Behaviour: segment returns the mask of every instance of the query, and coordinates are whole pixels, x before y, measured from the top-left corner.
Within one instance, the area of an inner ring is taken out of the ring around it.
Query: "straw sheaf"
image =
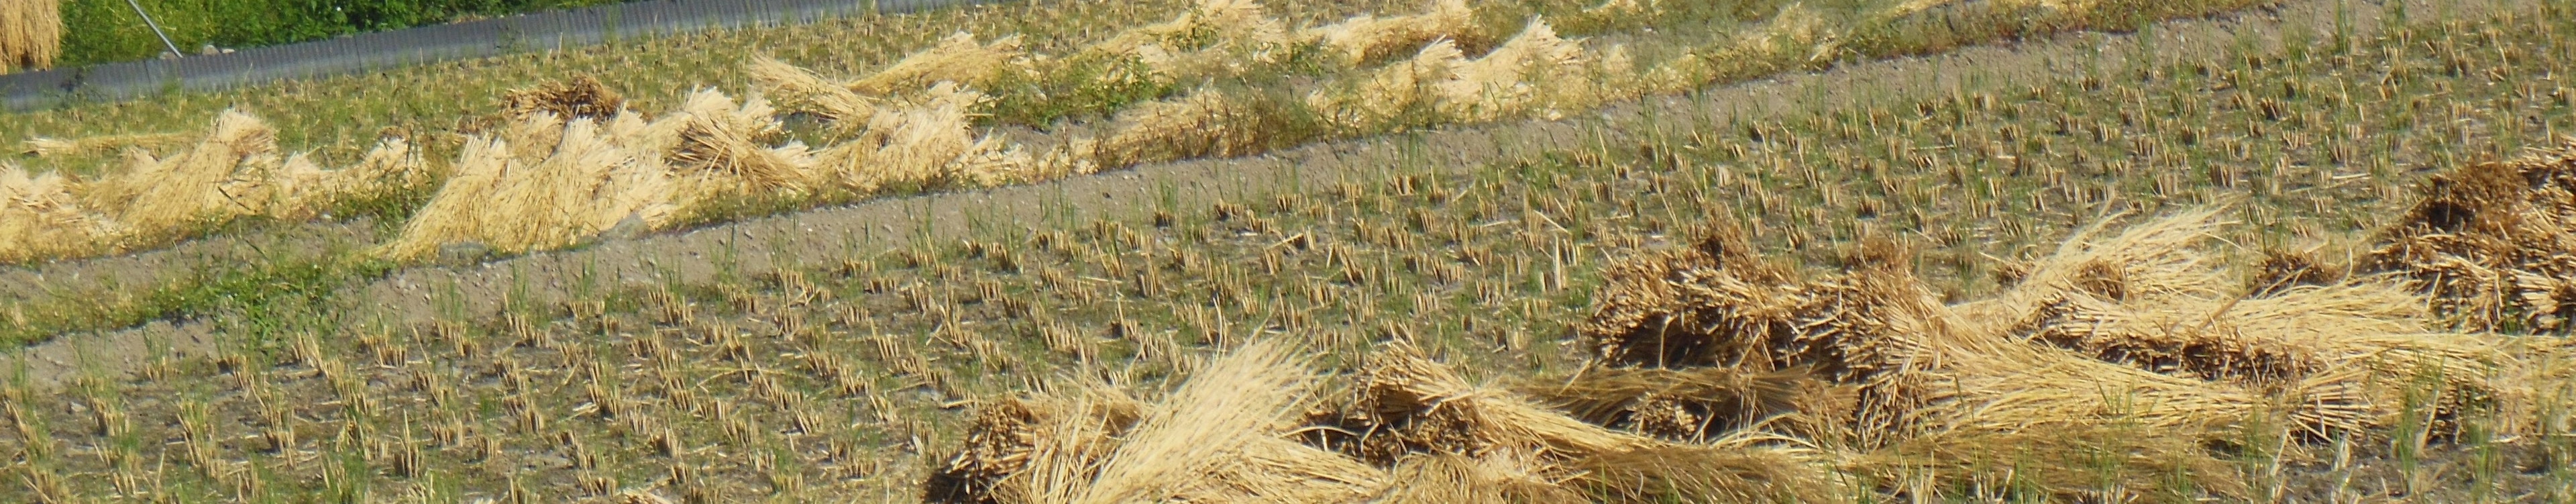
[[[1586,422],[1551,409],[1512,391],[1469,385],[1448,368],[1402,341],[1381,346],[1353,383],[1354,397],[1338,409],[1309,416],[1319,423],[1317,443],[1394,470],[1393,485],[1383,497],[1408,502],[1496,502],[1490,499],[1534,499],[1519,502],[1552,502],[1588,490],[1610,491],[1641,502],[1674,499],[1696,502],[1807,500],[1834,493],[1838,486],[1814,453],[1774,446],[1783,440],[1774,436],[1731,434],[1687,444],[1669,442]]]
[[[279,156],[273,130],[256,117],[230,109],[216,118],[210,132],[186,151],[168,159],[159,159],[139,150],[128,151],[126,170],[90,183],[81,194],[90,207],[109,209],[119,221],[146,230],[175,230],[211,217],[260,214],[269,203],[258,196],[262,183],[286,161]]]
[[[1034,70],[1033,61],[1024,49],[1019,36],[1007,36],[985,43],[978,43],[972,34],[960,31],[943,38],[937,45],[910,55],[883,69],[845,85],[849,91],[869,96],[888,96],[925,88],[941,81],[954,82],[968,86],[985,86],[1012,71],[1025,72]]]
[[[1264,112],[1256,103],[1214,90],[1200,90],[1175,99],[1147,103],[1119,114],[1114,133],[1096,145],[1095,160],[1099,166],[1120,167],[1159,161],[1208,157],[1232,157],[1253,154],[1259,151],[1268,137],[1264,132],[1278,127],[1275,113]]]
[[[136,238],[148,240],[176,239],[205,224],[225,222],[245,215],[297,220],[312,218],[343,200],[419,183],[425,175],[408,142],[388,138],[369,151],[361,162],[343,169],[325,170],[303,155],[280,156],[273,130],[254,116],[228,110],[217,118],[208,134],[172,158],[157,158],[139,148],[127,149],[123,169],[88,183],[67,188],[85,206],[111,218]]]
[[[1584,495],[1559,484],[1568,475],[1536,473],[1533,469],[1545,470],[1548,466],[1530,461],[1524,455],[1507,453],[1486,457],[1474,457],[1453,453],[1410,454],[1396,462],[1389,472],[1390,485],[1368,502],[1395,504],[1527,503],[1531,504],[1591,502]]]
[[[290,162],[282,166],[269,189],[275,201],[267,215],[288,220],[303,220],[321,217],[321,213],[331,205],[348,198],[375,195],[424,183],[429,177],[418,152],[404,138],[381,139],[357,164],[334,170],[324,170],[311,163]]]
[[[647,124],[632,112],[621,112],[605,126],[591,119],[562,120],[540,111],[519,120],[505,130],[511,138],[469,137],[455,165],[455,172],[394,239],[375,251],[386,258],[417,258],[452,243],[473,242],[507,254],[559,248],[585,241],[629,218],[657,227],[673,222],[687,202],[675,202],[672,177],[653,147],[679,145],[679,132],[690,120],[685,113]]]
[[[1479,457],[1501,452],[1530,453],[1561,457],[1642,449],[1659,445],[1659,441],[1590,424],[1545,408],[1514,392],[1470,385],[1449,368],[1434,361],[1409,344],[1395,343],[1380,347],[1354,382],[1355,397],[1341,411],[1324,415],[1324,423],[1361,436],[1335,448],[1380,465],[1390,464],[1406,453],[1454,453]]]
[[[1995,297],[1964,304],[1955,308],[1970,319],[2008,323],[2030,319],[2030,313],[2070,292],[2086,292],[2118,299],[2146,299],[2176,296],[2219,298],[2234,286],[2200,246],[2212,240],[2216,231],[2227,223],[2218,220],[2218,206],[2182,212],[2133,225],[2112,236],[2103,236],[2107,227],[2119,219],[2104,219],[2074,232],[2050,254],[2025,267],[2014,285]]]
[[[1799,371],[1756,373],[1722,366],[1687,369],[1609,368],[1589,370],[1563,383],[1522,387],[1522,391],[1567,414],[1593,424],[1624,429],[1669,440],[1699,442],[1719,437],[1778,416],[1796,412],[1812,380]]]
[[[1453,41],[1441,40],[1425,46],[1412,58],[1387,65],[1371,72],[1368,79],[1347,90],[1318,90],[1309,94],[1306,100],[1310,108],[1324,115],[1329,122],[1345,129],[1358,130],[1388,123],[1409,113],[1429,109],[1433,84],[1455,80],[1458,66],[1466,59]]]
[[[533,87],[513,90],[503,96],[505,117],[512,119],[523,119],[531,114],[542,112],[564,119],[607,119],[613,117],[626,108],[622,95],[591,76],[583,75],[567,80],[545,82]]]
[[[1544,84],[1580,78],[1584,63],[1582,47],[1575,42],[1560,38],[1544,20],[1533,18],[1522,31],[1483,56],[1457,64],[1454,78],[1434,84],[1434,90],[1441,99],[1439,110],[1448,116],[1470,120],[1492,120],[1524,111],[1537,101],[1539,87]]]
[[[809,190],[813,161],[800,142],[773,148],[764,146],[781,134],[783,126],[775,117],[775,109],[757,94],[752,94],[736,106],[732,99],[712,89],[701,89],[688,97],[678,115],[664,119],[680,121],[679,144],[671,149],[668,158],[684,179],[693,179],[707,195],[733,195],[756,196],[801,194]]]
[[[1813,67],[1829,61],[1839,49],[1838,38],[1824,28],[1826,24],[1821,15],[1800,3],[1792,3],[1784,7],[1762,28],[1684,54],[1643,74],[1639,80],[1641,92],[1670,93],[1693,89],[1708,83],[1767,75],[1791,68]]]
[[[50,68],[60,52],[62,29],[58,0],[0,0],[0,74],[29,70]]]
[[[2565,331],[2576,312],[2576,257],[2565,252],[2576,245],[2570,226],[2576,223],[2576,139],[2563,139],[2559,147],[2509,161],[2471,164],[2434,176],[2422,185],[2425,194],[2401,221],[2380,232],[2383,245],[2371,252],[2362,270],[2395,273],[2410,278],[2433,297],[2436,311],[2471,330],[2496,330],[2517,327],[2541,331]]]
[[[1474,11],[1465,0],[1435,0],[1428,11],[1414,15],[1382,17],[1360,15],[1341,22],[1306,30],[1298,38],[1318,41],[1322,46],[1354,62],[1378,60],[1438,40],[1446,40],[1469,49],[1482,50],[1493,42],[1476,22]]]
[[[1284,438],[1307,401],[1313,376],[1293,355],[1293,347],[1266,340],[1252,343],[1196,368],[1189,379],[1165,397],[1148,405],[1096,384],[1068,394],[1017,399],[986,408],[969,432],[968,445],[926,485],[930,501],[1071,504],[1141,502],[1357,502],[1384,485],[1384,473],[1376,468]]]
[[[17,166],[0,164],[0,261],[20,262],[44,258],[115,252],[132,231],[105,215],[85,208],[69,190],[70,185],[60,174],[50,173],[32,175]]]
[[[144,134],[112,135],[67,139],[36,137],[25,141],[21,154],[43,158],[110,153],[131,148],[159,148],[188,142],[197,139],[196,135],[185,133],[148,133]]]
[[[1043,475],[1020,477],[1034,461],[1042,463],[1061,458],[1090,459],[1110,452],[1114,435],[1131,430],[1142,417],[1144,404],[1113,388],[1089,384],[1067,392],[1027,395],[990,402],[978,407],[963,446],[926,480],[924,501],[953,503],[1023,501],[1030,499],[1031,485],[1050,485],[1030,480]]]
[[[1108,39],[1084,48],[1075,58],[1084,58],[1137,61],[1145,64],[1158,82],[1170,83],[1194,76],[1242,73],[1255,63],[1274,62],[1292,41],[1284,23],[1268,16],[1260,5],[1252,0],[1200,0],[1191,10],[1172,20],[1126,30]]]
[[[975,176],[961,171],[972,162],[1004,148],[996,138],[976,136],[971,120],[975,111],[990,101],[987,96],[944,81],[921,94],[912,103],[879,111],[854,139],[825,149],[815,155],[817,176],[857,192],[871,192],[890,185],[951,183],[975,180]]]
[[[747,66],[748,73],[760,85],[785,99],[790,106],[833,120],[845,128],[860,126],[880,113],[880,106],[876,101],[827,80],[806,69],[793,66],[765,56],[756,56]]]

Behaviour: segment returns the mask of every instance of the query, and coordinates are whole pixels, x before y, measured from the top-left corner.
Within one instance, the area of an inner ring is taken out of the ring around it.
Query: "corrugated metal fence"
[[[0,75],[0,96],[10,110],[27,110],[72,100],[121,100],[174,88],[192,91],[215,90],[282,79],[349,74],[410,64],[476,58],[521,52],[553,50],[598,43],[614,38],[636,38],[707,29],[808,22],[834,17],[878,12],[895,13],[1008,0],[655,0],[355,35],[331,40],[238,50],[232,53]]]

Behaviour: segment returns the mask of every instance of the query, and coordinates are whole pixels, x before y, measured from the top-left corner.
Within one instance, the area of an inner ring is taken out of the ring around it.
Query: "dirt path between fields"
[[[787,266],[817,267],[898,250],[917,239],[955,240],[979,226],[1024,229],[1105,218],[1140,219],[1169,197],[1181,208],[1200,208],[1221,200],[1241,201],[1285,187],[1319,190],[1343,179],[1371,179],[1374,167],[1404,165],[1463,171],[1549,152],[1622,144],[1685,124],[1732,124],[1765,119],[1804,101],[1825,100],[1844,105],[1906,104],[1980,90],[2011,90],[2036,84],[2204,57],[2248,44],[2278,47],[2285,32],[2301,29],[2321,40],[2334,31],[2339,7],[2353,34],[2367,37],[2381,30],[2382,5],[2338,0],[2307,0],[2223,18],[2160,23],[2145,47],[2137,34],[2078,33],[2016,44],[1974,47],[1939,55],[1854,64],[1828,71],[1713,87],[1691,95],[1631,101],[1563,120],[1491,124],[1322,143],[1251,158],[1174,162],[1029,186],[884,199],[851,206],[821,209],[462,267],[423,267],[402,271],[343,296],[363,302],[357,319],[409,325],[459,314],[478,321],[495,316],[509,293],[521,293],[534,303],[560,303],[587,274],[605,286],[708,281],[726,269],[746,274]],[[48,389],[85,367],[103,375],[123,376],[141,368],[149,348],[166,347],[184,356],[209,353],[220,337],[203,321],[158,321],[136,328],[62,338],[21,351],[35,385]],[[213,254],[234,245],[202,243],[133,258],[103,259],[0,274],[0,288],[31,278],[97,277],[124,268],[159,268],[158,273],[123,273],[117,279],[165,276],[197,261],[237,260],[239,254]],[[2445,8],[2461,13],[2527,4],[2515,0],[2489,0],[2416,8],[2417,17]]]

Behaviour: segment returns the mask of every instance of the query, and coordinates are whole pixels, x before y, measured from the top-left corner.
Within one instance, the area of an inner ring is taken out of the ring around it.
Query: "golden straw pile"
[[[829,120],[828,146],[783,143],[779,113],[757,93],[738,101],[716,90],[698,90],[677,109],[653,116],[631,110],[619,93],[586,76],[547,83],[505,95],[505,113],[466,141],[434,195],[375,256],[416,261],[451,245],[474,244],[506,255],[574,246],[614,232],[663,230],[725,216],[725,209],[814,204],[883,192],[1020,183],[1175,159],[1248,155],[1312,139],[1291,133],[1319,123],[1328,134],[1349,135],[1443,122],[1547,116],[1658,90],[1678,89],[1724,76],[1695,53],[1642,72],[1620,46],[1587,47],[1585,41],[1561,38],[1546,20],[1534,18],[1505,39],[1464,0],[1435,0],[1420,14],[1358,17],[1318,27],[1289,27],[1252,0],[1203,0],[1173,20],[1129,29],[1060,57],[1030,53],[1016,36],[985,40],[961,32],[864,76],[840,79],[759,56],[747,68],[760,88],[786,108]],[[105,254],[168,242],[209,224],[251,215],[290,219],[309,217],[352,194],[423,185],[426,172],[405,144],[391,140],[351,169],[324,171],[296,156],[279,156],[271,133],[244,114],[226,113],[210,136],[137,135],[27,141],[27,151],[43,157],[120,150],[134,153],[127,169],[95,181],[17,173],[0,262]],[[1098,86],[1173,85],[1242,75],[1278,66],[1293,53],[1316,54],[1352,69],[1350,79],[1324,79],[1285,98],[1207,86],[1116,110],[1102,136],[1073,135],[1036,146],[1013,144],[975,126],[994,99],[986,87],[1042,75],[1088,75]],[[1812,17],[1793,7],[1782,12],[1771,34],[1720,44],[1735,57],[1770,60],[1823,53],[1831,37],[1817,32]],[[1657,2],[1616,1],[1592,11],[1653,16]],[[143,148],[194,142],[194,147],[165,161]],[[1095,64],[1107,72],[1068,72]]]
[[[50,68],[55,58],[59,55],[62,31],[58,0],[0,0],[0,74]]]
[[[2381,233],[2380,244],[2363,262],[2361,270],[2395,273],[2414,281],[2434,297],[2439,311],[2453,316],[2451,321],[2469,329],[2564,333],[2576,315],[2576,257],[2567,246],[2576,242],[2576,139],[2561,139],[2562,146],[2513,160],[2465,165],[2437,175],[2419,186],[2425,194],[2400,222]]]
[[[31,174],[15,166],[0,165],[0,207],[0,261],[19,262],[47,258],[107,254],[182,238],[203,228],[250,216],[290,220],[310,219],[351,198],[370,196],[421,182],[421,162],[405,140],[385,138],[354,165],[326,171],[301,154],[283,155],[276,144],[275,131],[254,116],[229,110],[215,120],[208,133],[166,158],[139,147],[128,147],[117,170],[93,180],[74,180],[55,173]],[[34,147],[39,150],[65,145],[86,149],[77,143],[39,139]]]
[[[2248,287],[2215,258],[2216,210],[2199,210],[2142,222],[2120,231],[2086,228],[2028,267],[2015,285],[1992,298],[1944,306],[1910,272],[1909,251],[1883,242],[1865,247],[1848,273],[1809,279],[1760,258],[1738,232],[1721,226],[1687,249],[1643,252],[1613,268],[1579,334],[1592,362],[1575,376],[1510,387],[1474,385],[1409,343],[1387,343],[1352,377],[1311,377],[1274,343],[1257,343],[1206,367],[1161,402],[1148,403],[1108,385],[1090,384],[1001,400],[981,409],[968,443],[928,483],[932,502],[1075,503],[1063,489],[1125,488],[1113,500],[1253,502],[1506,501],[1818,501],[1870,490],[1923,499],[1991,483],[1999,464],[2128,468],[2120,472],[2033,471],[2053,499],[2127,500],[2179,477],[2216,496],[2246,496],[2242,472],[2208,448],[2273,437],[2288,445],[2386,435],[2388,427],[2413,420],[2447,436],[2470,414],[2493,420],[2483,427],[2510,434],[2538,428],[2518,340],[2428,329],[2425,297],[2384,276],[2270,288]],[[1162,457],[1152,471],[1118,469],[1135,452]],[[1168,433],[1159,419],[1182,417],[1211,428]],[[1199,410],[1236,403],[1230,413]]]

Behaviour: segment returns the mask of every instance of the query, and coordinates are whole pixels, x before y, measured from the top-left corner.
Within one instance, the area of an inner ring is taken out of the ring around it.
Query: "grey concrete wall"
[[[421,63],[476,58],[523,52],[555,50],[608,41],[711,29],[811,22],[827,18],[879,12],[895,13],[1008,0],[657,0],[362,34],[329,40],[240,50],[226,54],[67,68],[0,76],[0,98],[10,110],[28,110],[73,100],[111,102],[169,90],[208,91],[278,80],[348,74]]]

